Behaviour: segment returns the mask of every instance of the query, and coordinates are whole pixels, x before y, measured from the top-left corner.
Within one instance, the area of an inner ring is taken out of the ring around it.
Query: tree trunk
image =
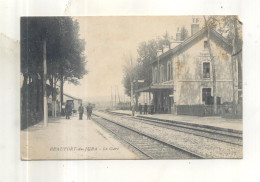
[[[28,117],[27,111],[28,107],[28,84],[27,86],[28,75],[26,74],[22,75],[24,76],[23,84],[21,90],[21,101],[20,99],[21,104],[20,106],[21,112],[21,129],[25,128],[27,125],[28,120],[29,122]]]
[[[56,101],[55,95],[54,80],[54,75],[51,75],[50,81],[52,90],[52,117],[56,116],[55,115],[55,99]]]
[[[31,98],[32,101],[31,110],[32,111],[34,116],[36,116],[37,110],[37,81],[38,83],[37,75],[33,75],[32,78],[32,86],[33,88]],[[38,118],[34,118],[35,120],[36,123]]]
[[[238,32],[237,31],[237,21],[235,17],[234,18],[233,22],[234,24],[234,37],[232,41],[232,48],[233,46],[232,53],[232,59],[231,57],[232,65],[232,76],[233,86],[232,84],[233,90],[233,95],[232,110],[232,114],[235,115],[237,114],[237,108],[238,90],[238,78],[237,71],[238,73],[237,64],[237,55],[234,55],[237,53],[237,49],[236,48]]]
[[[136,93],[135,98],[136,101],[135,106],[137,109],[138,105],[138,95]]]
[[[44,126],[47,127],[48,119],[48,112],[47,97],[46,83],[47,77],[47,67],[46,52],[46,40],[44,40],[43,47],[43,94],[44,98],[43,96],[44,108]]]
[[[53,97],[55,102],[54,103],[54,117],[58,116],[57,115],[57,113],[56,109],[57,111],[56,106],[56,95],[57,97],[56,88],[56,78],[54,75],[54,90],[55,92],[54,97]]]
[[[63,76],[61,76],[60,81],[60,111],[62,112],[63,96],[63,87],[64,81],[63,80]]]

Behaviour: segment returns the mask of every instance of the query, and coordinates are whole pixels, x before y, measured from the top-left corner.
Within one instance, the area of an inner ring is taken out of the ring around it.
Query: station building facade
[[[212,112],[214,99],[213,98],[213,74],[212,63],[209,52],[207,38],[208,30],[204,28],[199,31],[196,26],[196,30],[191,31],[193,34],[183,42],[179,41],[174,42],[168,50],[159,55],[157,60],[152,63],[152,69],[153,83],[148,87],[139,89],[137,92],[148,92],[152,93],[152,99],[151,103],[154,107],[154,112],[159,113],[169,113],[191,115],[207,115],[205,109],[209,111],[208,115]],[[236,73],[234,73],[234,69],[232,65],[232,46],[224,37],[214,30],[210,29],[210,45],[214,57],[216,81],[216,89],[217,103],[218,107],[226,103],[233,103],[233,93],[238,101],[242,94],[238,92],[240,91],[234,92],[233,82],[235,82],[236,88],[238,90],[238,71],[243,69],[235,69]],[[234,80],[233,75],[236,75]]]

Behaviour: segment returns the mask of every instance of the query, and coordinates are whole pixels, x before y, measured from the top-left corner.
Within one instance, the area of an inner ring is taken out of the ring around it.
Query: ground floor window
[[[204,62],[203,65],[203,78],[210,78],[210,63],[208,62]]]
[[[202,101],[207,105],[212,105],[214,103],[213,98],[211,95],[211,88],[203,88],[202,91]]]

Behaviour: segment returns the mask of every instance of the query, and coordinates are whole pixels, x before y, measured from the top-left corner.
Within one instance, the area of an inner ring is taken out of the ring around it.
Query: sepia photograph
[[[242,23],[237,15],[194,15],[187,16],[30,16],[20,16],[20,44],[14,42],[15,46],[20,47],[20,160],[55,160],[114,159],[138,160],[185,159],[243,159],[243,62],[242,58],[243,50]]]

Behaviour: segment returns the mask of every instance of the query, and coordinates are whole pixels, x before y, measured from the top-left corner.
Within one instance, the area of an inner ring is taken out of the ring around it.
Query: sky
[[[105,16],[82,16],[78,17],[72,17],[79,22],[80,28],[80,37],[86,41],[86,49],[85,54],[88,60],[86,67],[88,74],[80,81],[80,85],[76,86],[69,84],[65,84],[64,91],[69,94],[86,100],[97,101],[109,101],[111,97],[111,87],[114,94],[116,88],[121,99],[127,98],[124,94],[124,89],[122,84],[123,72],[122,73],[123,67],[125,61],[124,57],[131,55],[137,58],[137,48],[141,42],[150,40],[163,35],[166,31],[171,35],[175,37],[177,27],[185,26],[190,31],[191,16],[182,16],[181,18],[177,16],[159,16],[155,17],[149,16]],[[19,18],[13,18],[14,23],[9,25],[7,19],[1,19],[1,24],[5,25],[0,27],[0,32],[9,37],[15,40],[20,40],[19,31],[16,30],[20,28],[19,22]],[[30,1],[29,5],[25,6],[23,5],[18,11],[14,11],[18,15],[27,16],[27,14],[21,12],[29,12],[38,16],[44,15],[43,9],[34,7],[41,7],[34,5],[34,1]],[[52,4],[52,7],[59,6],[59,12],[56,8],[56,15],[62,15],[68,5],[66,1]],[[8,7],[2,6],[0,14],[11,14],[11,9],[15,9],[16,5],[10,6],[10,3]]]
[[[72,17],[79,22],[80,28],[80,37],[86,41],[86,49],[85,53],[88,61],[86,67],[89,73],[80,81],[81,84],[77,86],[70,84],[65,84],[64,91],[69,94],[86,100],[97,101],[109,101],[111,96],[111,88],[113,89],[113,93],[115,93],[115,88],[117,89],[121,98],[124,98],[124,89],[122,83],[123,74],[122,70],[125,60],[125,55],[129,56],[131,53],[135,58],[137,55],[137,48],[141,42],[150,40],[163,35],[166,31],[175,37],[176,30],[183,25],[190,31],[191,16],[183,16],[182,18],[175,16],[161,16],[153,17],[145,16],[141,17],[135,16],[126,16],[122,17],[118,16],[108,16],[104,17],[92,16],[83,16],[79,17]],[[5,26],[0,26],[0,32],[9,37],[15,40],[20,40],[19,29],[19,16],[29,16],[33,15],[42,16],[46,15],[46,11],[40,7],[48,6],[48,16],[54,14],[57,16],[63,15],[70,9],[69,6],[73,6],[73,2],[72,4],[65,0],[57,2],[41,1],[37,2],[30,0],[25,3],[8,3],[5,0],[0,9],[1,9],[0,14],[12,17],[12,24],[9,23],[11,19],[6,19],[2,18],[0,23]]]
[[[89,72],[80,82],[80,86],[75,86],[71,84],[66,84],[65,91],[70,94],[90,101],[109,101],[111,97],[111,87],[114,95],[116,87],[122,100],[124,96],[124,89],[122,84],[123,72],[123,66],[125,63],[125,57],[131,55],[136,58],[137,56],[137,49],[141,42],[150,40],[163,35],[166,31],[175,38],[177,28],[185,25],[190,35],[190,25],[192,20],[192,16],[184,16],[180,17],[176,16],[159,16],[155,17],[149,16],[120,16],[115,17],[111,16],[101,17],[72,17],[79,22],[80,28],[80,37],[86,41],[86,49],[85,54],[87,57],[87,63],[86,68]]]

